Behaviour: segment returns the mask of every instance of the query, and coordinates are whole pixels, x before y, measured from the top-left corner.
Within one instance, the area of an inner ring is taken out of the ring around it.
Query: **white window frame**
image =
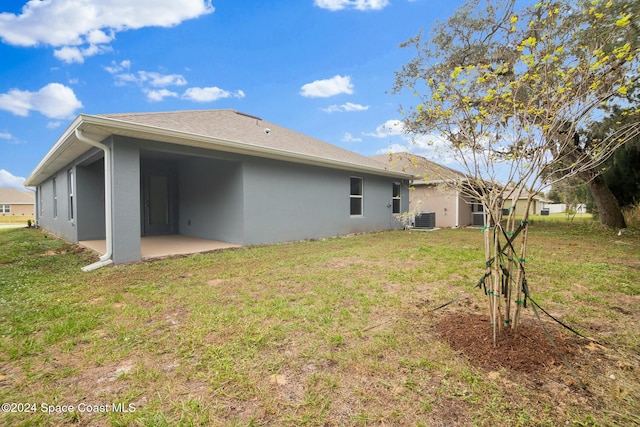
[[[57,218],[58,210],[57,185],[57,181],[55,176],[52,180],[52,184],[53,188],[52,187],[53,201],[53,219]]]
[[[74,217],[74,176],[73,169],[69,169],[67,172],[68,199],[68,217],[69,221],[73,221]]]
[[[42,190],[42,186],[38,186],[37,191],[38,197],[38,201],[40,216],[41,218],[44,214],[43,195]]]
[[[392,213],[395,214],[401,214],[402,207],[401,206],[401,183],[399,182],[393,182],[392,193]],[[396,193],[396,188],[397,190],[397,196]],[[396,207],[396,203],[397,205],[397,210]]]
[[[362,177],[352,176],[350,178],[350,217],[360,217],[364,216],[364,180]],[[352,204],[355,199],[359,199],[360,203],[360,213],[356,214],[352,213]],[[353,179],[359,180],[360,184],[360,194],[353,194]]]
[[[11,213],[11,205],[9,204],[0,204],[0,213]]]

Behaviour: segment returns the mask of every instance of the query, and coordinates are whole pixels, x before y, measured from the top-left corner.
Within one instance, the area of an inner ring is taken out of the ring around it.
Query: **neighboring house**
[[[540,215],[542,210],[547,207],[545,206],[553,202],[546,198],[541,194],[537,194],[533,196],[532,201],[529,207],[529,215]],[[515,211],[516,215],[522,217],[525,212],[527,201],[529,197],[529,192],[525,190],[522,190],[515,205]],[[506,199],[503,204],[504,209],[513,206],[513,193],[506,195]]]
[[[231,110],[206,110],[152,113],[81,115],[74,120],[28,178],[25,185],[37,187],[37,223],[43,228],[72,242],[100,239],[106,240],[106,252],[101,258],[102,264],[131,262],[141,260],[141,239],[147,236],[176,234],[245,245],[301,240],[402,227],[393,214],[408,210],[410,174],[388,170],[379,162],[265,121],[259,118]]]
[[[550,214],[567,213],[567,210],[572,211],[579,214],[583,214],[587,212],[586,208],[586,204],[582,203],[578,203],[577,205],[572,205],[566,206],[568,205],[563,203],[559,203],[544,202],[542,205],[542,209],[548,210]]]
[[[434,226],[439,228],[450,227],[461,227],[471,225],[484,225],[484,216],[482,212],[482,205],[465,195],[451,185],[455,181],[464,182],[466,178],[463,173],[428,160],[423,157],[404,152],[402,153],[392,153],[374,156],[373,158],[388,165],[389,170],[401,171],[413,175],[412,188],[409,195],[409,213],[431,213],[435,217]]]
[[[0,188],[0,216],[34,216],[34,193],[30,191],[25,191],[12,188]]]

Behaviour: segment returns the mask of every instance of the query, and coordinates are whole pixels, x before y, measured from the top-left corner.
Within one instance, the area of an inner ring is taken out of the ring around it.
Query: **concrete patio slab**
[[[232,244],[224,242],[181,235],[164,235],[162,236],[150,236],[141,238],[141,256],[143,260],[158,258],[175,255],[182,255],[212,251],[223,249],[240,247],[241,245]],[[79,242],[80,246],[90,249],[100,254],[104,254],[106,250],[106,240],[89,240]]]

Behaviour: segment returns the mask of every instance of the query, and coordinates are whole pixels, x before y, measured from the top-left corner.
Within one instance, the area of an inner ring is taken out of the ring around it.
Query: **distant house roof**
[[[372,158],[388,165],[389,169],[411,174],[414,178],[413,184],[418,185],[435,184],[455,180],[464,180],[466,175],[458,171],[429,160],[421,156],[406,152],[399,152],[372,156]]]
[[[506,196],[504,197],[507,199],[511,198],[517,194],[517,188],[508,185],[505,189]],[[544,197],[543,193],[536,193],[533,195],[533,199],[545,203],[551,203],[552,201]],[[530,192],[522,188],[519,195],[518,200],[526,200],[529,198]]]
[[[29,191],[24,191],[13,188],[0,188],[0,204],[25,205],[31,204],[35,204],[35,196],[33,192]]]
[[[340,169],[358,171],[403,178],[409,178],[407,174],[400,171],[392,170],[375,160],[341,148],[250,115],[231,110],[201,110],[193,111],[90,115],[79,115],[62,135],[50,151],[27,179],[26,185],[37,185],[87,151],[92,147],[76,139],[75,130],[79,129],[88,136],[97,140],[102,140],[112,135],[117,135],[255,156]]]

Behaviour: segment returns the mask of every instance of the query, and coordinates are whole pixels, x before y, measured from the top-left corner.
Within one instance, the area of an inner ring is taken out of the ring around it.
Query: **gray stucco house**
[[[141,238],[158,235],[182,235],[243,245],[251,245],[318,238],[402,227],[393,215],[409,210],[408,186],[411,175],[390,169],[385,164],[249,115],[231,110],[202,110],[152,113],[81,115],[74,120],[27,179],[25,185],[36,187],[36,219],[39,226],[74,243],[86,240],[105,239],[106,251],[98,264],[135,262],[141,259]]]

